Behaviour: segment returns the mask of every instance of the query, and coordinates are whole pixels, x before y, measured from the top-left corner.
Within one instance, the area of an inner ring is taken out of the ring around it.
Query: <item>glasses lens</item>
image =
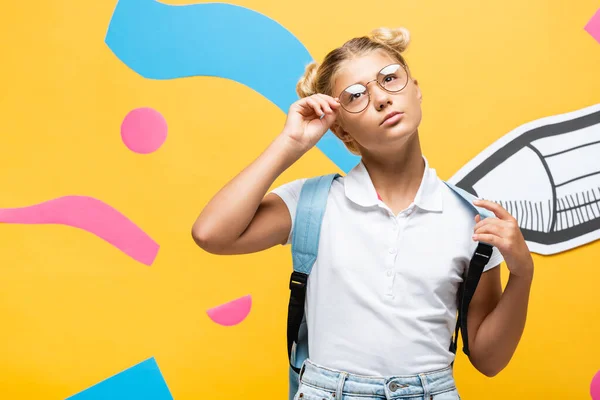
[[[381,70],[378,77],[378,81],[382,87],[391,92],[396,92],[402,90],[406,85],[408,81],[408,75],[404,67],[400,64],[393,64],[386,67]]]
[[[369,101],[368,96],[367,90],[365,86],[361,84],[354,84],[343,91],[339,97],[340,103],[343,107],[343,108],[349,112],[355,113],[364,110],[367,106]]]

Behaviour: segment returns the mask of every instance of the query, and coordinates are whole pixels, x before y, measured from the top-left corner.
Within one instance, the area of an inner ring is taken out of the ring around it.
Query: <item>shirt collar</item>
[[[378,196],[368,172],[362,160],[344,178],[345,193],[346,197],[358,205],[365,207],[377,206],[380,202]],[[418,207],[427,211],[442,211],[442,189],[435,169],[430,168],[427,160],[424,156],[425,166],[422,180],[413,202]]]

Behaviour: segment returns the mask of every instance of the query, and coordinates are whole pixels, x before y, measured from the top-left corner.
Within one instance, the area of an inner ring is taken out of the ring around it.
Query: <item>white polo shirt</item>
[[[466,206],[437,176],[425,160],[425,171],[420,187],[412,204],[396,216],[379,198],[362,161],[344,177],[335,180],[331,188],[321,230],[318,256],[308,281],[306,307],[310,359],[319,365],[360,375],[381,376],[416,374],[448,367],[455,357],[449,349],[456,322],[457,291],[477,244],[472,239],[475,211]],[[273,191],[285,201],[294,222],[300,192],[305,178],[281,186]],[[496,248],[485,270],[495,267],[504,260]]]

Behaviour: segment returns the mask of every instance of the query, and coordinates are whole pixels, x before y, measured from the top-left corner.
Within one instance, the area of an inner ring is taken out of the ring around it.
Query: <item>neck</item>
[[[413,201],[420,186],[423,177],[425,164],[423,158],[418,134],[414,134],[405,144],[401,150],[387,155],[366,153],[362,155],[362,160],[367,170],[377,192],[384,202],[396,213],[408,207]]]

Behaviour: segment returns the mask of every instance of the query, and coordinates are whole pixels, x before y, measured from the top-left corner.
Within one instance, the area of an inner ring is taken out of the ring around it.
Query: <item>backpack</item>
[[[288,357],[290,365],[289,372],[289,400],[293,400],[299,386],[300,370],[304,362],[308,357],[308,333],[304,311],[307,280],[316,259],[318,251],[321,225],[326,206],[330,188],[333,182],[340,174],[331,174],[308,179],[303,185],[296,211],[292,239],[292,248],[293,270],[290,280],[290,297],[288,309],[287,336]],[[493,246],[480,241],[470,262],[466,278],[459,288],[458,297],[459,302],[456,329],[449,350],[456,354],[459,330],[461,331],[463,344],[463,352],[469,356],[467,325],[467,311],[484,268],[492,254]],[[470,207],[478,213],[482,219],[495,216],[491,212],[473,204],[474,196],[460,188],[444,182],[460,198],[464,200],[465,206]]]

